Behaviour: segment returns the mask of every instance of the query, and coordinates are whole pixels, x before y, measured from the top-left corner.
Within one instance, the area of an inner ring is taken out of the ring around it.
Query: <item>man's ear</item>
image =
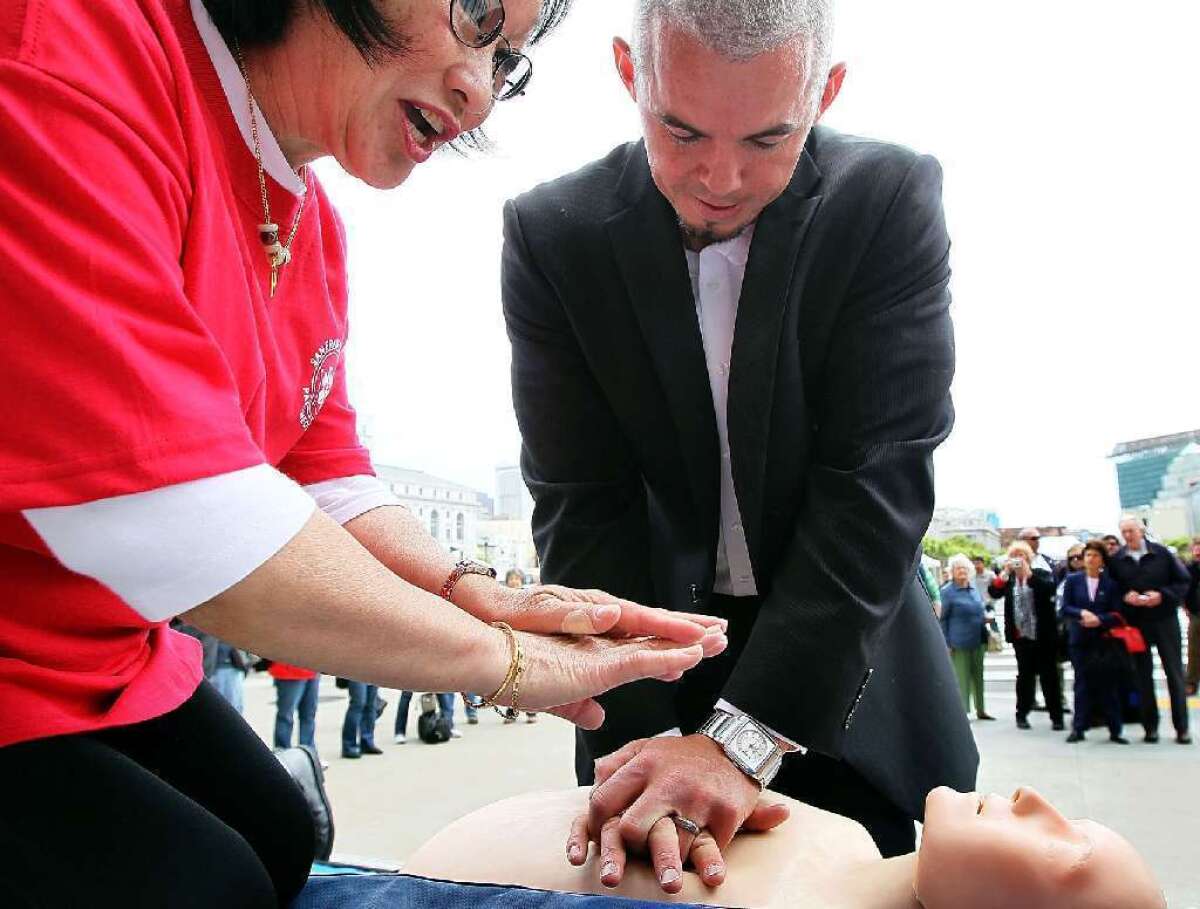
[[[614,36],[613,43],[614,62],[619,77],[630,97],[636,102],[637,98],[635,67],[633,53],[629,44],[624,39]]]
[[[830,71],[822,96],[816,120],[819,121],[834,102],[840,92],[847,72],[846,63],[837,63]]]

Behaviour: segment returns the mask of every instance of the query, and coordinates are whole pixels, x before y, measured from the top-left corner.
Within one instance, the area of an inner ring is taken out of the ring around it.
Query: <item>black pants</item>
[[[1040,681],[1044,701],[1053,723],[1060,725],[1063,721],[1063,699],[1059,681],[1056,647],[1053,642],[1031,641],[1022,639],[1014,642],[1014,649],[1017,660],[1018,672],[1016,683],[1016,717],[1024,720],[1033,706],[1036,684]]]
[[[1070,659],[1075,671],[1074,690],[1074,711],[1072,719],[1072,730],[1084,734],[1090,727],[1094,707],[1100,707],[1111,736],[1121,736],[1123,726],[1118,689],[1121,672],[1097,668],[1092,657],[1091,647],[1108,646],[1112,642],[1096,642],[1091,645],[1080,645],[1069,647]],[[1122,649],[1124,645],[1117,643]]]
[[[782,769],[771,785],[771,789],[815,807],[853,819],[866,827],[884,857],[893,857],[913,852],[915,848],[915,822],[847,764],[813,751],[803,756],[793,755],[784,758]],[[714,595],[706,608],[707,613],[729,620],[729,648],[719,656],[705,660],[686,674],[677,689],[675,704],[683,734],[692,733],[710,716],[722,689],[749,637],[758,607],[758,598],[736,598]],[[593,761],[604,755],[590,755],[581,734],[577,739],[576,768],[580,786],[594,783]]]
[[[211,686],[204,682],[190,700],[170,714],[144,723],[90,734],[57,737],[0,748],[0,779],[5,780],[0,806],[0,902],[7,909],[22,907],[264,907],[289,904],[305,884],[315,849],[312,822],[300,790],[264,744]]]
[[[1182,661],[1182,633],[1176,609],[1172,608],[1164,618],[1145,623],[1140,628],[1147,645],[1147,652],[1135,655],[1135,667],[1144,728],[1148,732],[1156,732],[1159,724],[1159,712],[1153,677],[1153,649],[1157,649],[1160,661],[1166,676],[1174,728],[1179,735],[1188,732],[1189,721]]]

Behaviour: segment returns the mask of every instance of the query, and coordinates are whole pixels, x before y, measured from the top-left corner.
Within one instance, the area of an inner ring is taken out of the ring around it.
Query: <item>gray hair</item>
[[[638,73],[647,73],[654,25],[664,23],[680,28],[726,58],[740,63],[778,48],[799,37],[806,37],[811,44],[811,57],[809,61],[810,101],[815,107],[823,92],[832,54],[833,0],[636,0],[633,49]]]
[[[963,567],[967,569],[969,578],[973,580],[978,575],[973,563],[964,553],[957,553],[948,560],[947,566],[952,574],[956,567]]]

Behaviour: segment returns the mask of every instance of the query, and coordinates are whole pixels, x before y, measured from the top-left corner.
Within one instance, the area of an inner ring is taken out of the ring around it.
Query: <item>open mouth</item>
[[[447,133],[446,125],[440,116],[434,111],[404,101],[402,102],[411,137],[415,145],[425,152],[432,152],[437,144],[444,139]]]

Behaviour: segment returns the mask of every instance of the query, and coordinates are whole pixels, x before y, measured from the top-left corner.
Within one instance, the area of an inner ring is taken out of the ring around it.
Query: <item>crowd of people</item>
[[[993,564],[981,557],[953,556],[944,570],[948,576],[934,600],[966,710],[981,720],[995,719],[984,710],[984,653],[1002,649],[1001,639],[1012,646],[1017,662],[1015,723],[1019,729],[1030,729],[1029,713],[1045,709],[1055,731],[1066,731],[1066,716],[1071,715],[1070,744],[1083,741],[1091,725],[1106,725],[1111,742],[1128,745],[1122,726],[1131,719],[1143,725],[1145,743],[1158,743],[1160,717],[1154,679],[1154,656],[1156,652],[1166,679],[1176,742],[1191,745],[1186,697],[1196,694],[1200,671],[1197,636],[1200,631],[1200,536],[1193,539],[1186,564],[1175,552],[1147,538],[1143,522],[1129,515],[1120,521],[1121,539],[1113,534],[1070,547],[1063,562],[1052,561],[1040,552],[1040,532],[1027,527]],[[1066,661],[1074,668],[1073,703],[1069,704],[1062,671]],[[1188,614],[1188,661],[1184,669],[1180,608]],[[1035,700],[1039,686],[1044,704]]]

